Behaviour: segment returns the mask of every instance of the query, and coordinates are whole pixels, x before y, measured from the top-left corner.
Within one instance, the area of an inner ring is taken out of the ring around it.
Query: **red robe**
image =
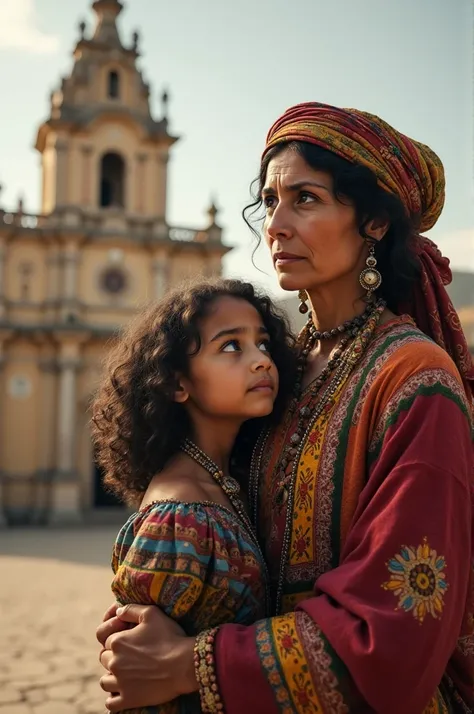
[[[473,521],[473,461],[471,412],[458,371],[448,355],[417,330],[407,318],[399,318],[380,328],[362,361],[343,386],[334,405],[315,420],[300,451],[292,508],[277,508],[274,471],[286,440],[293,431],[288,417],[265,444],[260,476],[258,526],[276,591],[282,558],[282,595],[279,613],[252,626],[222,625],[217,635],[214,651],[219,692],[226,714],[300,714],[358,712],[401,714],[474,711],[474,661],[472,565]],[[284,558],[285,529],[291,538]],[[300,402],[313,407],[307,392]]]

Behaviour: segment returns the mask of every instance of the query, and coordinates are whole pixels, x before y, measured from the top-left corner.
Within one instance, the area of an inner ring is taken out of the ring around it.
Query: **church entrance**
[[[100,466],[95,461],[93,467],[94,489],[94,508],[99,509],[110,509],[125,508],[125,506],[112,494],[103,486],[103,472]]]

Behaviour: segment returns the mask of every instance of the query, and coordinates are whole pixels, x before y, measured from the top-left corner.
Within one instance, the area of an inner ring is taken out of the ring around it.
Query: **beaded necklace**
[[[364,325],[374,308],[374,303],[370,303],[365,309],[362,314],[344,322],[340,325],[336,327],[326,331],[317,330],[313,323],[311,314],[309,315],[306,327],[315,341],[320,340],[326,340],[338,337],[342,334],[350,332],[359,327]]]
[[[214,480],[221,488],[225,495],[227,496],[239,518],[243,524],[259,554],[264,572],[265,598],[265,611],[269,615],[270,609],[269,575],[264,557],[253,526],[240,497],[240,486],[236,479],[230,476],[226,476],[213,460],[192,441],[186,438],[182,443],[180,447],[181,451],[186,454],[209,473]]]
[[[335,396],[363,355],[373,336],[385,307],[385,302],[379,299],[366,310],[363,324],[353,327],[333,353],[325,369],[309,386],[309,403],[313,403],[313,407],[300,407],[298,414],[298,421],[279,458],[275,470],[276,485],[274,506],[279,510],[287,506],[275,608],[276,613],[280,613],[286,569],[291,541],[295,487],[298,466],[305,443],[314,424],[326,408],[333,404]],[[257,525],[258,513],[258,493],[262,462],[270,431],[267,430],[258,441],[253,451],[250,477],[249,490],[253,522]],[[310,320],[300,335],[301,348],[298,367],[298,375],[293,399],[290,405],[290,420],[298,408],[298,404],[302,394],[302,381],[308,357],[316,342],[313,326]]]

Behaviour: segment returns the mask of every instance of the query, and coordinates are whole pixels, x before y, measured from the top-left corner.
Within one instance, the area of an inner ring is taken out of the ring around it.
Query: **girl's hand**
[[[97,636],[103,647],[100,657],[101,663],[108,672],[100,680],[101,688],[111,694],[106,701],[106,707],[112,712],[161,704],[172,700],[178,696],[196,691],[198,687],[194,671],[194,638],[187,637],[179,626],[154,606],[128,605],[116,611],[110,607],[106,614],[110,618],[98,628]],[[104,641],[105,632],[109,633]]]

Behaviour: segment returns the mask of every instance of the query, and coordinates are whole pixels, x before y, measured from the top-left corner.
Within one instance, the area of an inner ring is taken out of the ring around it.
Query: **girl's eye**
[[[259,348],[259,349],[264,352],[270,352],[270,344],[268,340],[264,340],[258,344]]]
[[[227,342],[223,345],[221,352],[231,352],[240,351],[240,346],[238,341],[236,340],[232,340]]]

